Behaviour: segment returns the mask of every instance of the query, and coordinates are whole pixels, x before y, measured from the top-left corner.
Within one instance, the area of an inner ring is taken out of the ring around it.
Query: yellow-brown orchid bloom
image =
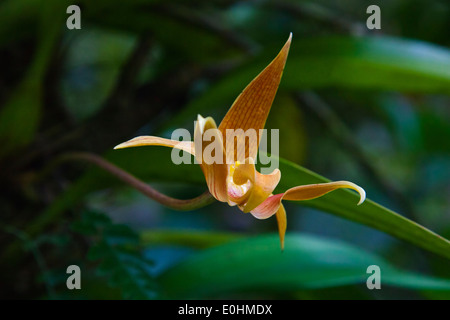
[[[283,193],[273,195],[274,190],[281,178],[281,173],[277,168],[270,174],[265,175],[256,171],[254,162],[256,158],[260,139],[259,130],[264,128],[266,120],[279,85],[288,54],[292,38],[292,34],[278,55],[244,90],[235,101],[218,127],[211,117],[204,118],[199,115],[195,126],[194,141],[179,141],[151,136],[140,136],[119,145],[114,149],[142,146],[157,145],[180,149],[195,156],[203,171],[209,191],[218,201],[225,202],[232,206],[236,205],[245,213],[249,212],[258,219],[266,219],[275,214],[277,220],[282,249],[284,245],[284,239],[287,223],[285,210],[281,202],[283,200],[311,200],[339,188],[348,188],[356,190],[360,195],[360,205],[365,199],[365,193],[362,188],[350,182],[344,181],[298,186],[290,189]],[[204,158],[204,150],[213,142],[219,142],[222,153],[219,152],[222,161],[209,161]],[[231,146],[222,140],[228,129],[235,130],[236,134]],[[247,149],[245,132],[249,129],[254,129],[258,134],[253,137],[247,137],[248,145]],[[208,130],[210,134],[208,139],[202,139]],[[246,155],[239,160],[238,155]],[[204,140],[211,141],[206,144]]]

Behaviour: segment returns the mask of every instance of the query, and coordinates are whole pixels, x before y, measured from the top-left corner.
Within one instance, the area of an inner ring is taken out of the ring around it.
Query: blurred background
[[[113,146],[141,134],[169,137],[175,128],[186,128],[192,132],[196,115],[213,116],[218,123],[243,88],[272,60],[293,31],[293,41],[286,67],[266,128],[280,128],[280,156],[333,180],[348,180],[364,187],[369,198],[421,224],[446,238],[450,238],[450,35],[450,3],[444,0],[334,1],[271,1],[195,0],[191,2],[147,0],[117,1],[5,0],[0,3],[0,217],[0,297],[4,299],[93,299],[158,298],[175,284],[158,281],[158,275],[179,262],[229,239],[277,232],[276,219],[258,220],[220,202],[192,212],[178,212],[161,206],[120,181],[85,162],[66,156],[74,152],[87,152],[107,158],[168,195],[184,199],[197,196],[207,189],[199,167],[172,165],[169,151],[159,147],[112,151]],[[450,279],[449,261],[368,227],[295,203],[287,203],[288,234],[305,234],[332,242],[339,241],[384,258],[399,268]],[[221,292],[208,298],[333,299],[397,299],[449,298],[449,291],[429,291],[386,286],[381,290],[369,290],[359,281],[331,285],[280,290],[259,287]],[[82,269],[82,291],[66,289],[66,268],[73,263]],[[381,30],[366,28],[367,6],[374,4],[381,8]],[[81,29],[68,30],[66,8],[73,3],[81,8]],[[340,262],[327,261],[329,275]],[[187,292],[181,298],[203,297]]]

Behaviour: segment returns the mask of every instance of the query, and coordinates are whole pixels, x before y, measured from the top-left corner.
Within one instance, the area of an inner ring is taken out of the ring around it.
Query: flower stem
[[[195,198],[183,200],[170,197],[161,193],[129,173],[113,164],[100,156],[91,153],[83,152],[74,152],[61,155],[49,169],[53,168],[56,165],[66,161],[77,160],[86,161],[95,165],[117,177],[120,180],[141,192],[141,193],[163,205],[176,210],[187,211],[194,210],[210,204],[215,201],[211,194],[207,191]]]

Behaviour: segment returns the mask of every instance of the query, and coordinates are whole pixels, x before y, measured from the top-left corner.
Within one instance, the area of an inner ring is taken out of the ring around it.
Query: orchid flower
[[[292,33],[288,40],[274,60],[246,87],[233,104],[218,127],[211,117],[204,118],[199,115],[195,126],[194,141],[180,141],[151,136],[140,136],[118,145],[114,149],[143,146],[163,146],[179,149],[194,155],[204,174],[209,191],[216,200],[227,203],[231,206],[236,206],[245,213],[250,212],[256,219],[267,219],[275,214],[277,220],[281,246],[284,247],[284,238],[287,225],[286,212],[281,200],[308,200],[320,197],[331,191],[341,188],[347,188],[355,190],[360,194],[359,206],[365,199],[365,192],[362,188],[351,182],[343,181],[298,186],[289,189],[283,193],[272,194],[281,177],[280,169],[275,169],[271,174],[260,174],[255,167],[255,161],[261,137],[259,133],[263,129],[282,76],[292,38]],[[219,149],[216,153],[221,161],[208,161],[205,157],[205,150],[213,143],[219,144]],[[236,134],[231,144],[223,139],[228,130],[234,130]],[[247,149],[245,132],[249,129],[255,130],[258,134],[254,136],[247,136],[248,146]],[[208,138],[204,137],[208,131]],[[237,159],[240,154],[242,159]]]

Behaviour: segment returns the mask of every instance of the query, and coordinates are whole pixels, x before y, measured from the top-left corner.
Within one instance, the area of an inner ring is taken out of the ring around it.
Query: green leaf
[[[379,266],[381,270],[381,286],[387,285],[415,289],[450,290],[450,279],[439,279],[397,269],[380,257],[340,241],[321,239],[311,235],[287,235],[285,251],[281,252],[278,241],[278,235],[265,235],[232,242],[198,252],[163,273],[158,279],[168,298],[184,299],[189,298],[209,298],[244,291],[251,291],[255,292],[268,291],[292,292],[300,289],[325,288],[353,284],[365,283],[370,275],[366,273],[368,266],[375,265]]]
[[[334,86],[404,91],[409,92],[437,92],[450,93],[450,53],[448,49],[427,43],[413,40],[407,40],[391,37],[341,38],[333,38],[315,39],[301,42],[293,48],[293,54],[288,60],[283,81],[286,88],[293,89],[304,87],[313,87]]]
[[[299,204],[313,207],[338,216],[347,219],[369,226],[389,234],[444,257],[450,258],[450,241],[440,236],[426,228],[368,199],[361,205],[357,207],[359,197],[355,192],[341,189],[332,192],[320,198],[314,200],[295,202]],[[172,181],[180,181],[205,185],[204,178],[198,165],[174,165],[170,159],[170,150],[158,147],[144,147],[113,151],[108,158],[122,168],[132,173],[145,181],[157,180]],[[97,168],[89,171],[64,194],[57,200],[27,229],[27,233],[32,235],[37,233],[46,225],[58,217],[64,210],[77,202],[85,195],[92,191],[107,188],[121,183],[114,177]],[[279,167],[282,176],[281,181],[274,192],[283,192],[292,187],[307,184],[329,182],[327,179],[300,166],[280,158]]]
[[[405,92],[431,92],[450,93],[450,53],[448,49],[427,43],[390,37],[368,37],[364,38],[328,37],[309,39],[299,39],[294,37],[280,86],[280,90],[301,90],[314,88],[333,87],[362,89],[393,90]],[[195,119],[198,113],[208,117],[212,106],[219,108],[225,112],[232,104],[234,100],[242,90],[269,62],[275,53],[264,55],[255,61],[251,60],[241,66],[235,71],[212,86],[200,97],[194,100],[181,112],[174,117],[169,125],[176,126],[182,124],[187,119]]]
[[[421,225],[402,216],[397,213],[374,202],[369,199],[359,206],[355,205],[359,202],[359,194],[348,190],[341,189],[332,192],[322,197],[313,200],[296,202],[300,204],[316,208],[341,217],[350,220],[369,226],[409,242],[417,246],[435,253],[450,259],[450,241],[433,232]],[[280,164],[279,168],[282,174],[281,181],[274,192],[283,192],[290,188],[298,185],[329,182],[329,180],[300,166],[280,158]]]

